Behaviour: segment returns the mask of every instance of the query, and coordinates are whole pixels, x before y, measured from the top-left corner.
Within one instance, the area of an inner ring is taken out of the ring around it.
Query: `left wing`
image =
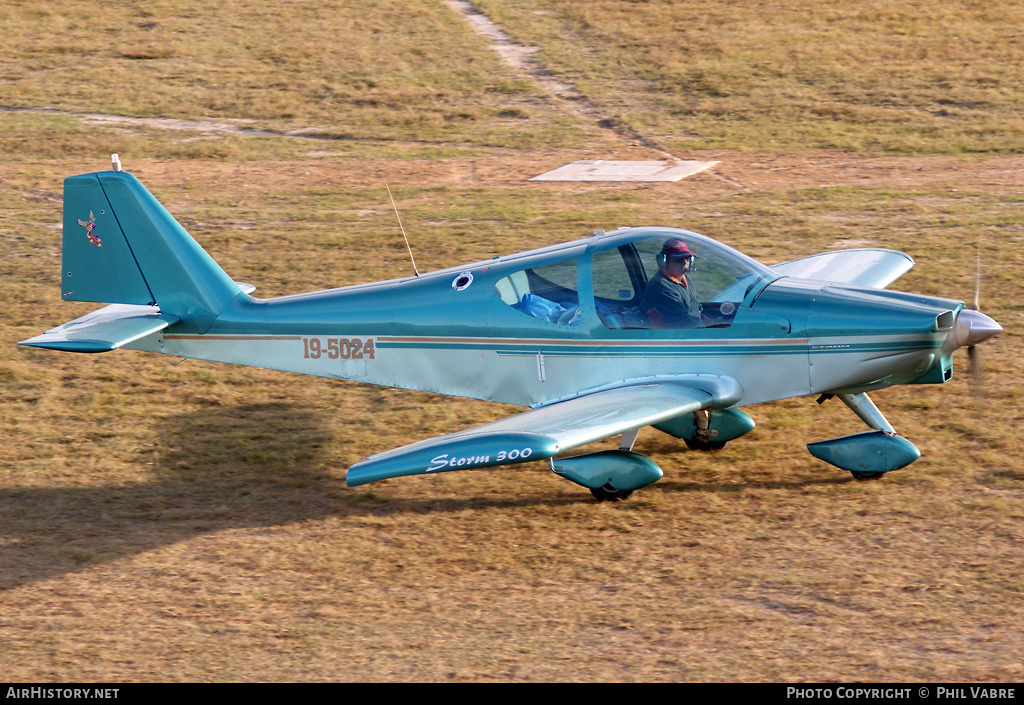
[[[781,274],[788,276],[878,288],[885,288],[913,267],[914,261],[910,256],[898,251],[883,249],[851,249],[821,253],[800,259],[774,265],[772,269]]]
[[[369,458],[352,466],[346,476],[347,486],[355,486],[388,478],[517,463],[550,458],[561,452],[631,430],[713,406],[722,408],[736,404],[741,394],[738,384],[730,378],[707,375],[681,377],[630,383],[556,403],[471,429],[413,444]]]

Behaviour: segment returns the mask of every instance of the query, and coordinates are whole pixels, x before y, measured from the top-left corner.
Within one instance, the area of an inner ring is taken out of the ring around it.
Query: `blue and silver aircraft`
[[[639,429],[649,425],[683,440],[693,450],[716,450],[753,429],[754,423],[741,407],[803,395],[840,398],[871,430],[808,445],[811,454],[862,479],[878,478],[919,458],[919,450],[896,432],[866,394],[892,385],[944,383],[952,377],[952,352],[974,346],[1002,330],[994,320],[958,301],[885,290],[914,265],[910,256],[890,250],[859,249],[828,252],[768,267],[706,236],[670,227],[627,227],[559,245],[401,279],[269,299],[252,298],[253,287],[233,281],[134,176],[115,162],[114,170],[68,177],[64,183],[62,299],[112,304],[28,340],[22,345],[89,354],[125,348],[522,405],[529,409],[505,419],[371,456],[347,470],[348,486],[397,477],[547,460],[552,470],[606,500],[620,499],[658,480],[663,472],[652,460],[632,450]],[[672,316],[644,294],[666,270],[671,252],[685,254],[685,272],[672,278],[697,298],[696,315]],[[570,456],[568,450],[621,434],[620,448]]]

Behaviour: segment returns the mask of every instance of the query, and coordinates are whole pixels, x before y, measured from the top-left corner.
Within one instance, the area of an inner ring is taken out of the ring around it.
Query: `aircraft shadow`
[[[152,468],[151,481],[116,486],[84,487],[10,487],[0,489],[0,591],[149,551],[204,534],[235,528],[280,526],[330,516],[447,512],[475,509],[590,504],[594,501],[586,490],[572,485],[564,494],[515,496],[512,480],[507,498],[445,497],[443,491],[431,497],[373,499],[364,488],[348,489],[340,472],[327,470],[323,450],[335,441],[316,414],[284,404],[263,404],[238,407],[219,407],[163,420],[156,448],[140,454],[135,462]],[[787,488],[847,482],[843,479],[830,478],[810,481],[730,483],[683,482],[665,479],[658,486],[669,493],[694,491],[733,492],[750,486]]]
[[[688,482],[668,480],[660,480],[657,485],[662,491],[671,492],[691,492],[695,491],[721,493],[732,493],[754,488],[761,489],[798,489],[806,487],[824,485],[840,485],[855,482],[851,477],[832,477],[783,481],[752,481],[723,483],[719,482],[704,482],[694,481]]]
[[[343,486],[338,477],[327,473],[320,462],[321,450],[332,439],[313,414],[286,405],[271,404],[212,409],[165,419],[155,447],[134,462],[151,468],[153,480],[132,485],[92,487],[11,487],[0,489],[0,590],[145,552],[202,534],[229,528],[281,525],[334,513]]]
[[[376,501],[366,497],[365,488],[347,489],[341,472],[327,470],[323,450],[335,441],[316,414],[284,404],[263,404],[238,407],[219,407],[162,420],[156,448],[140,454],[134,463],[151,469],[152,480],[118,486],[80,487],[0,487],[0,591],[150,551],[204,534],[235,528],[280,526],[330,516],[446,512],[469,508],[510,507],[541,503],[574,504],[576,497],[487,499],[432,497]],[[588,494],[581,494],[578,501],[592,501]]]

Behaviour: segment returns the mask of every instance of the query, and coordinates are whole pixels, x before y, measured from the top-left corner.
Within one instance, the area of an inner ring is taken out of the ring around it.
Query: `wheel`
[[[884,473],[880,472],[851,471],[852,476],[859,481],[876,480],[881,479]]]
[[[684,441],[689,449],[707,452],[717,452],[723,449],[726,445],[726,441],[707,441],[696,438],[684,439]]]
[[[599,501],[618,501],[626,499],[632,494],[633,490],[617,490],[609,484],[599,488],[591,488],[590,490],[594,497]]]

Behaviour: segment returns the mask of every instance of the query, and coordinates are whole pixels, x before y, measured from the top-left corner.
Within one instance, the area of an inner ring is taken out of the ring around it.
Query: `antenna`
[[[395,201],[388,185],[386,184],[387,189],[401,230],[408,250],[414,271],[415,277],[419,276],[409,241],[401,221],[399,213]]]

